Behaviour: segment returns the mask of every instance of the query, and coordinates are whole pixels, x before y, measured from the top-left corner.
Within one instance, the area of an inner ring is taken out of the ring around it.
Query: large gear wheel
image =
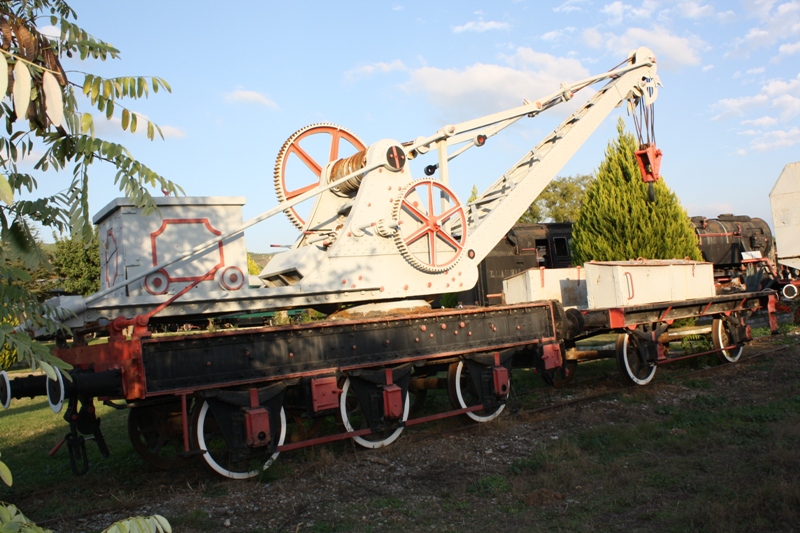
[[[343,141],[352,146],[355,152],[366,150],[363,142],[351,132],[337,125],[326,123],[320,123],[307,126],[297,131],[286,140],[279,152],[274,169],[274,184],[277,197],[279,202],[290,200],[318,186],[320,182],[322,171],[326,164],[341,158],[340,153]],[[303,229],[306,222],[293,206],[284,212],[292,223],[299,229]],[[313,147],[317,148],[326,143],[329,148],[326,154],[312,154],[309,149]],[[320,141],[323,134],[331,137],[329,143]],[[292,165],[292,169],[288,168],[295,157],[302,165]],[[304,150],[304,144],[309,146]]]
[[[434,179],[424,178],[412,182],[403,189],[393,208],[393,219],[397,221],[399,230],[394,235],[395,242],[404,257],[418,269],[433,273],[447,271],[460,259],[466,243],[466,216],[464,208],[454,193],[446,186]]]

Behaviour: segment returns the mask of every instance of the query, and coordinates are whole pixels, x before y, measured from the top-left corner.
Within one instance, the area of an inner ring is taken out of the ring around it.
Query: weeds
[[[500,494],[510,492],[511,486],[504,476],[498,475],[491,475],[479,479],[474,483],[470,484],[467,488],[467,492],[481,496],[495,497]]]

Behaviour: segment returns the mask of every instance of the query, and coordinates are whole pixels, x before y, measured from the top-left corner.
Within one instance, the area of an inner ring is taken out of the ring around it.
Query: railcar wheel
[[[5,370],[0,370],[0,404],[4,409],[8,409],[10,405],[11,399],[11,388],[10,381],[7,374]]]
[[[181,413],[180,404],[171,404],[142,407],[134,407],[129,410],[127,427],[129,437],[135,450],[145,462],[158,469],[167,470],[180,468],[186,465],[187,461],[178,454],[183,451]]]
[[[352,388],[350,378],[345,378],[340,397],[340,411],[342,422],[347,432],[351,432],[360,429],[368,428],[367,418],[364,414],[355,392]],[[408,419],[410,408],[409,395],[405,394],[403,414],[400,420],[401,425],[376,433],[353,437],[353,441],[363,447],[370,449],[375,449],[387,446],[395,441],[400,436],[405,426],[401,424]]]
[[[468,368],[462,360],[457,363],[451,364],[448,370],[448,393],[452,407],[456,409],[461,409],[483,404],[479,393],[476,389]],[[471,420],[480,423],[491,421],[500,415],[505,407],[505,403],[501,403],[500,405],[490,408],[464,413]]]
[[[618,369],[624,381],[631,385],[645,385],[652,381],[656,371],[656,365],[652,365],[642,362],[639,351],[639,341],[635,335],[629,334],[619,334],[616,345],[616,359]]]
[[[573,380],[577,367],[577,361],[569,360],[570,361],[565,361],[562,367],[549,371],[544,372],[540,375],[545,383],[556,388],[561,388],[567,386]]]
[[[199,455],[205,466],[215,473],[223,477],[231,479],[246,479],[254,477],[271,466],[280,453],[276,451],[271,454],[267,460],[261,465],[254,464],[254,460],[236,460],[232,457],[232,453],[227,439],[214,414],[207,400],[200,400],[195,407],[192,418],[191,435],[195,449],[204,452]],[[279,419],[280,423],[277,446],[284,444],[286,433],[286,421],[285,410],[281,408]]]
[[[732,363],[738,361],[743,351],[743,343],[731,349],[723,349],[733,345],[732,337],[730,333],[728,320],[715,318],[712,324],[712,339],[713,345],[716,350],[722,350],[717,352],[717,357],[721,363]]]
[[[416,415],[423,409],[425,400],[427,396],[428,390],[426,389],[416,389],[414,390],[409,390],[408,393],[410,405],[410,414]]]

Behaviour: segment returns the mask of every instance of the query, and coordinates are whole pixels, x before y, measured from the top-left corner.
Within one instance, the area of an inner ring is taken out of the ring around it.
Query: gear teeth
[[[277,198],[279,203],[286,201],[284,167],[286,156],[289,149],[299,137],[314,129],[321,129],[320,133],[328,134],[333,129],[346,133],[345,139],[349,142],[359,151],[364,150],[365,146],[361,139],[345,128],[331,123],[316,123],[304,127],[292,134],[284,143],[280,149],[275,163],[273,175],[273,182]],[[299,230],[304,230],[305,223],[292,207],[284,211],[284,212],[292,224]]]
[[[395,233],[394,238],[395,243],[402,256],[411,264],[420,270],[431,273],[441,273],[449,270],[459,262],[465,248],[463,245],[456,258],[446,265],[442,266],[431,265],[422,261],[413,254],[409,249],[403,237],[401,229]],[[448,193],[457,206],[462,204],[451,190],[443,185],[437,180],[430,178],[422,178],[411,182],[401,190],[399,195],[393,206],[392,214],[394,222],[399,222],[400,211],[407,192],[422,183],[433,183],[442,188]],[[462,221],[462,228],[465,233],[462,238],[462,242],[466,243],[466,214]]]

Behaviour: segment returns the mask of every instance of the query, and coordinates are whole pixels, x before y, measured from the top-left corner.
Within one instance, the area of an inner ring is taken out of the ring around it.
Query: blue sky
[[[245,220],[274,206],[273,167],[279,148],[293,132],[311,123],[330,122],[346,127],[368,144],[384,138],[406,141],[432,133],[444,125],[509,108],[552,92],[560,84],[603,72],[623,61],[631,49],[648,45],[656,54],[663,86],[656,104],[656,137],[664,155],[661,172],[690,215],[714,216],[726,212],[762,217],[771,223],[768,193],[785,164],[800,160],[800,1],[689,2],[658,0],[639,2],[572,0],[549,2],[527,0],[391,2],[266,1],[194,2],[144,0],[108,2],[72,1],[82,28],[122,50],[120,61],[65,64],[67,70],[86,70],[106,76],[156,75],[167,79],[174,92],[127,105],[159,124],[167,139],[151,142],[106,123],[98,128],[98,134],[126,145],[142,162],[183,186],[189,196],[246,196]],[[525,120],[461,157],[451,166],[450,183],[464,202],[474,184],[482,191],[565,117],[572,108],[561,106],[535,119]],[[561,172],[561,176],[595,172],[621,115],[632,132],[633,122],[622,109],[605,122]],[[249,251],[271,251],[270,244],[291,242],[297,231],[280,215],[246,232]],[[91,182],[91,208],[94,213],[118,195],[111,170],[97,168]],[[51,173],[40,177],[41,192],[51,193],[66,185],[66,179]],[[415,177],[423,177],[421,166],[411,167]],[[71,81],[82,83],[82,74],[71,73]]]

